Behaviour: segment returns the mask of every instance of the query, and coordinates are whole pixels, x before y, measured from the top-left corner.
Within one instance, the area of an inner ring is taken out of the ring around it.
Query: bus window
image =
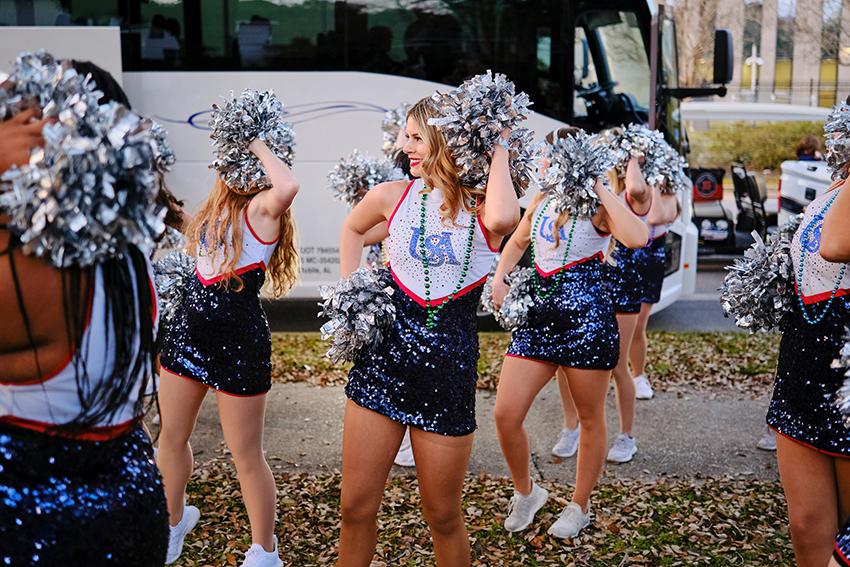
[[[635,98],[639,106],[645,108],[649,107],[650,69],[644,39],[635,12],[606,11],[598,14],[605,17],[590,18],[591,24],[598,22],[600,24],[594,30],[600,42],[601,52],[606,62],[610,80],[617,83],[616,92],[627,93]]]
[[[574,68],[574,79],[575,90],[577,94],[587,91],[598,86],[598,80],[593,60],[587,39],[583,28],[578,27],[575,29]],[[586,105],[584,100],[578,96],[575,96],[573,106],[573,112],[575,117],[585,117],[587,113]]]

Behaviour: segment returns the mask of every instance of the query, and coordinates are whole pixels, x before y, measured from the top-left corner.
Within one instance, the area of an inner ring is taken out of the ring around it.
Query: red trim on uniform
[[[599,237],[609,237],[611,236],[611,232],[605,232],[598,229],[594,224],[593,227]]]
[[[810,296],[803,295],[802,298],[804,304],[809,305],[829,300],[833,292],[829,291]],[[839,297],[844,296],[850,293],[850,289],[840,289],[836,292],[835,297]],[[795,283],[795,292],[799,294],[799,290],[796,280]]]
[[[406,198],[412,186],[418,179],[413,179],[407,186],[403,194],[397,203],[387,221],[387,225],[388,231],[396,213]]]
[[[629,196],[628,192],[624,192],[624,199],[630,211],[637,216],[642,218],[647,216],[649,211],[649,209],[648,211],[642,214],[638,213],[635,211],[630,199]]]
[[[154,298],[152,309],[152,321],[155,323],[157,319],[158,311],[158,297],[156,291],[155,285],[153,280],[148,273],[149,289],[150,287],[151,297]]]
[[[392,269],[389,265],[390,272],[395,282],[404,292],[407,295],[422,307],[426,307],[426,301],[418,296],[413,291],[406,287]],[[477,287],[484,284],[488,276],[484,276],[479,280],[458,291],[454,296],[455,299],[459,298]],[[440,298],[432,299],[430,303],[432,307],[448,301],[448,295]]]
[[[800,440],[794,438],[780,431],[774,427],[770,425],[767,426],[777,434],[791,441],[804,446],[819,453],[838,458],[850,459],[850,455],[835,453],[817,448],[812,445]]]
[[[506,353],[504,357],[507,357],[536,362],[554,366],[560,366],[554,362],[533,358],[524,356],[510,353]]]
[[[233,276],[227,276],[229,277],[238,276],[253,270],[256,269],[266,270],[266,266],[264,262],[260,261],[237,269],[233,272]],[[196,267],[196,274],[198,278],[205,287],[222,281],[225,277],[224,275],[218,275],[211,279],[206,279],[202,276]]]
[[[478,223],[483,235],[485,242],[487,246],[490,251],[495,253],[499,252],[499,247],[492,247],[490,243],[489,235],[488,231],[484,225],[480,214],[476,215]],[[480,198],[477,202],[477,206],[480,206]]]
[[[842,562],[844,567],[850,567],[850,559],[847,558],[839,547],[838,542],[834,542],[834,555],[837,561]]]
[[[221,394],[233,397],[248,398],[267,394],[269,390],[256,394],[237,394],[224,391],[204,383],[197,379],[177,373],[161,365],[161,369],[172,375],[180,378],[200,385],[219,394]]]
[[[562,271],[567,270],[576,265],[590,261],[597,258],[601,261],[603,260],[603,252],[600,251],[593,255],[585,258],[583,258],[567,264],[550,272],[544,272],[535,262],[535,267],[538,273],[544,278],[549,277],[557,273]]]
[[[242,210],[244,210],[244,218],[246,225],[249,230],[251,234],[256,240],[262,244],[266,245],[270,245],[275,244],[280,240],[280,233],[278,237],[271,241],[265,241],[259,237],[252,227],[249,220],[248,215],[248,208],[246,207]]]
[[[6,381],[0,378],[0,385],[9,386],[26,386],[44,383],[59,375],[70,364],[77,353],[77,345],[72,345],[70,352],[56,368],[46,375],[23,381]],[[92,290],[87,309],[86,322],[82,332],[80,342],[82,342],[91,325],[91,319],[93,308],[95,289],[95,274],[92,279]]]
[[[128,432],[139,419],[135,418],[122,423],[110,426],[105,426],[91,427],[80,433],[71,432],[57,429],[57,424],[22,418],[15,416],[4,416],[0,418],[0,423],[6,424],[58,437],[89,441],[106,441],[114,439]]]

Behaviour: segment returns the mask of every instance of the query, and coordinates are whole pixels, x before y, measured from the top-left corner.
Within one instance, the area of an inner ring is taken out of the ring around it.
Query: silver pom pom
[[[160,310],[160,321],[162,325],[166,326],[172,323],[181,307],[184,293],[193,277],[195,277],[196,259],[178,250],[170,252],[154,263],[155,282]]]
[[[791,216],[779,229],[779,232],[781,236],[790,242],[800,226],[804,217],[803,213]]]
[[[547,194],[552,201],[558,213],[567,212],[572,216],[584,218],[592,217],[599,205],[600,201],[594,188],[597,180],[604,175],[614,164],[614,156],[609,147],[599,142],[599,136],[590,136],[582,130],[562,138],[558,137],[548,149],[547,157],[549,164],[540,176],[539,183],[541,190]]]
[[[631,124],[618,133],[611,134],[606,138],[615,153],[616,169],[619,176],[624,178],[628,163],[631,158],[644,158],[644,164],[640,167],[647,183],[652,186],[661,184],[664,179],[662,172],[663,164],[665,159],[664,150],[665,141],[662,134],[656,130],[651,130],[643,124]]]
[[[467,187],[482,189],[486,186],[490,164],[490,156],[503,129],[508,128],[512,129],[512,140],[508,141],[512,174],[517,194],[523,195],[532,172],[525,169],[531,162],[530,134],[523,132],[513,135],[513,131],[528,116],[531,103],[526,93],[515,94],[515,85],[502,74],[494,74],[489,70],[484,74],[478,75],[466,81],[459,87],[445,94],[437,93],[432,96],[438,114],[427,122],[439,128],[446,139],[449,150],[460,172],[461,183]]]
[[[382,151],[388,157],[392,157],[396,141],[399,133],[406,125],[406,115],[411,106],[407,103],[403,103],[395,108],[385,112],[381,125],[383,138],[382,147]]]
[[[686,192],[690,192],[693,187],[693,183],[689,177],[684,171],[688,164],[684,158],[670,145],[665,141],[663,144],[663,158],[660,162],[660,166],[659,171],[662,178],[661,192],[665,194],[673,194],[679,191]]]
[[[848,166],[850,166],[850,105],[844,103],[835,106],[833,110],[828,116],[824,124],[826,157],[827,164],[832,170],[832,180],[846,179]]]
[[[793,269],[790,248],[791,239],[786,232],[768,236],[767,243],[756,233],[752,233],[757,241],[745,252],[743,257],[727,268],[729,272],[725,278],[720,290],[720,301],[725,314],[734,316],[736,325],[751,332],[772,330],[780,327],[784,314],[791,309],[794,299]]]
[[[249,193],[269,188],[271,183],[259,159],[247,147],[256,138],[261,139],[276,156],[291,167],[294,157],[294,132],[291,124],[283,121],[284,109],[282,102],[270,91],[260,91],[244,89],[239,97],[227,98],[222,106],[214,105],[210,120],[212,144],[215,158],[210,167],[217,170],[223,181],[231,188]]]
[[[839,353],[839,358],[833,361],[832,368],[845,370],[845,378],[843,383],[837,392],[834,399],[833,404],[842,413],[845,427],[850,429],[850,329],[845,329],[845,340]]]
[[[185,236],[179,231],[177,229],[167,226],[162,236],[157,243],[157,251],[162,251],[180,249],[184,248],[186,244]]]
[[[176,157],[172,148],[167,138],[167,132],[159,123],[152,119],[147,118],[142,122],[149,122],[152,138],[153,145],[152,146],[154,162],[156,168],[161,174],[170,171],[172,166],[176,163]]]
[[[135,245],[147,254],[153,252],[155,239],[164,229],[165,210],[154,203],[159,185],[153,162],[151,127],[145,125],[140,117],[114,102],[98,106],[96,93],[82,87],[77,94],[66,99],[58,109],[58,122],[44,126],[45,148],[32,150],[28,165],[7,171],[2,178],[12,189],[0,197],[0,208],[12,217],[10,227],[18,234],[25,253],[45,258],[55,267],[88,266],[122,254],[128,245]]]
[[[493,314],[497,322],[506,330],[512,331],[526,323],[528,318],[528,311],[534,302],[534,290],[532,278],[537,277],[535,268],[525,268],[517,267],[506,277],[506,282],[510,286],[500,309],[496,309],[493,304],[492,297],[493,274],[486,280],[482,293],[481,305],[484,311]]]
[[[350,156],[341,159],[327,175],[328,186],[336,198],[345,202],[351,206],[356,205],[363,197],[368,190],[381,183],[388,181],[406,179],[405,174],[390,161],[384,158],[377,159],[361,154],[355,149]]]
[[[392,328],[396,315],[396,308],[392,301],[393,288],[391,284],[391,277],[387,269],[369,270],[361,268],[352,273],[349,277],[342,279],[334,286],[321,286],[320,291],[323,301],[319,304],[321,308],[319,316],[330,318],[321,328],[321,338],[333,340],[326,356],[336,363],[344,361],[353,361],[363,349],[373,349],[380,345]]]

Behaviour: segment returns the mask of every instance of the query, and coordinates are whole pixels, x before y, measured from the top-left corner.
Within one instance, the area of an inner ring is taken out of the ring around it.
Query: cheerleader
[[[154,567],[163,564],[167,545],[167,514],[161,481],[153,461],[151,443],[140,426],[143,410],[142,396],[151,381],[157,315],[150,266],[143,252],[130,244],[122,254],[88,268],[74,267],[59,269],[22,252],[21,241],[6,227],[9,218],[0,215],[0,308],[6,323],[0,331],[0,500],[0,563],[12,565],[109,565]],[[33,111],[23,111],[0,126],[0,174],[12,165],[27,163],[30,148],[43,144],[40,133],[44,124]]]
[[[791,535],[797,564],[803,566],[821,566],[828,563],[831,552],[838,565],[848,565],[848,537],[835,535],[850,515],[850,436],[832,399],[843,381],[843,369],[830,367],[841,348],[850,309],[847,295],[850,291],[850,275],[845,262],[849,260],[846,222],[850,198],[847,188],[847,167],[845,163],[837,174],[841,177],[824,193],[809,204],[791,243],[791,256],[795,281],[796,301],[786,320],[780,344],[775,384],[766,422],[777,434],[777,454],[780,476],[787,501]]]
[[[185,537],[199,519],[199,509],[185,505],[185,488],[192,471],[193,458],[189,440],[202,402],[209,389],[215,390],[225,442],[233,456],[251,528],[252,545],[247,552],[243,567],[282,566],[274,531],[276,504],[274,479],[264,457],[262,445],[266,395],[271,386],[271,334],[258,295],[268,275],[274,295],[281,295],[293,285],[297,274],[297,254],[294,243],[294,227],[290,207],[299,187],[290,169],[258,138],[247,147],[260,161],[272,182],[271,189],[250,194],[234,190],[218,178],[211,193],[187,227],[187,252],[197,258],[197,275],[185,291],[179,315],[164,333],[161,357],[160,413],[162,422],[157,459],[165,487],[171,524],[167,564],[178,560]]]
[[[503,279],[516,265],[530,244],[533,262],[539,275],[535,284],[536,293],[526,323],[514,331],[504,362],[497,391],[495,417],[501,448],[510,469],[515,489],[504,526],[508,531],[517,532],[527,528],[548,497],[547,491],[532,482],[529,471],[530,452],[523,422],[534,399],[559,367],[564,370],[577,411],[581,429],[576,485],[572,500],[549,530],[550,535],[563,538],[575,537],[590,521],[590,495],[601,473],[606,443],[605,402],[611,369],[617,364],[618,334],[612,301],[605,284],[602,259],[612,234],[622,242],[635,247],[645,245],[648,233],[645,224],[635,217],[618,197],[597,180],[594,190],[602,204],[592,218],[586,219],[554,213],[555,205],[544,192],[536,196],[503,251],[494,276],[493,301],[500,306],[508,290]]]
[[[515,229],[520,209],[508,169],[508,152],[501,142],[493,151],[488,181],[483,195],[460,185],[457,170],[441,131],[427,122],[436,113],[429,97],[416,103],[407,114],[405,147],[415,180],[383,183],[370,190],[345,221],[340,239],[340,270],[344,278],[357,268],[366,232],[386,220],[389,234],[384,246],[394,281],[397,314],[393,329],[377,350],[359,355],[348,376],[343,445],[339,566],[369,566],[375,552],[377,515],[388,474],[404,433],[405,426],[409,426],[424,514],[432,535],[437,565],[470,565],[470,546],[461,508],[461,492],[475,428],[476,363],[479,356],[475,314],[481,291],[503,236]]]
[[[657,254],[659,246],[663,255],[663,239],[651,243],[647,249],[647,239],[638,247],[630,247],[616,239],[606,267],[606,276],[614,304],[620,339],[618,360],[613,372],[615,384],[620,425],[620,431],[607,455],[607,461],[615,463],[623,463],[631,461],[637,451],[636,442],[632,434],[635,411],[635,383],[629,368],[629,351],[641,309],[644,290],[640,268],[649,251]],[[632,158],[628,162],[624,179],[620,178],[615,171],[609,172],[609,180],[615,193],[621,195],[622,200],[636,217],[648,224],[651,207],[652,193],[643,176],[638,159]],[[663,276],[663,263],[662,259],[662,280]]]

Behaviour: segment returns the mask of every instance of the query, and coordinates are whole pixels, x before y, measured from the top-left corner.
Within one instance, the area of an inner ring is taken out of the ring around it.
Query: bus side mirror
[[[734,64],[733,53],[733,39],[730,31],[725,29],[716,29],[715,34],[714,63],[713,68],[713,84],[724,85],[732,81]]]

